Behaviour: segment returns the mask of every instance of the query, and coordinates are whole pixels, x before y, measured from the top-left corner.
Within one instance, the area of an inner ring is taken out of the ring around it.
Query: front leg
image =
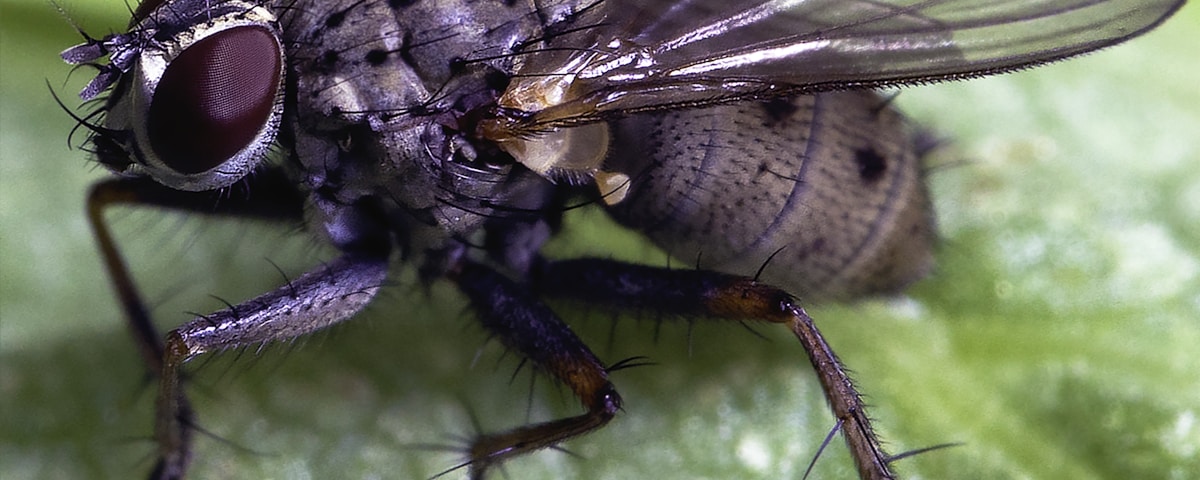
[[[246,182],[245,193],[222,196],[207,192],[189,192],[170,189],[146,178],[117,178],[95,184],[88,198],[88,215],[112,283],[148,370],[159,378],[160,384],[156,400],[155,435],[159,458],[151,479],[176,479],[184,477],[191,459],[192,413],[179,375],[182,363],[205,352],[261,344],[302,335],[349,318],[367,304],[387,277],[390,243],[384,230],[370,227],[369,215],[359,215],[353,206],[344,206],[345,242],[339,245],[344,256],[318,268],[273,291],[223,311],[199,317],[169,332],[165,342],[151,320],[116,243],[105,222],[104,213],[107,207],[121,204],[161,208],[242,219],[262,219],[299,224],[302,218],[304,197],[280,169],[262,170]]]
[[[139,348],[144,362],[152,373],[157,374],[162,368],[163,349],[162,336],[154,326],[117,243],[107,225],[104,214],[111,206],[124,205],[165,209],[232,218],[269,220],[278,222],[299,223],[302,219],[304,197],[282,170],[277,168],[260,171],[244,185],[242,190],[226,196],[209,192],[190,192],[171,189],[145,177],[107,179],[92,185],[87,200],[87,217],[99,248],[112,286],[124,312],[131,332]]]
[[[388,270],[388,256],[348,253],[330,264],[319,267],[278,289],[230,308],[197,318],[169,332],[166,341],[157,400],[155,437],[159,447],[159,462],[151,478],[174,479],[183,478],[190,460],[190,434],[185,396],[180,381],[180,368],[184,362],[200,354],[232,348],[258,345],[299,336],[330,326],[356,314],[372,299],[386,278]]]

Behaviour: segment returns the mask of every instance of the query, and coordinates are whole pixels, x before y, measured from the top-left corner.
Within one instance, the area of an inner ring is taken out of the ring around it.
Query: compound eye
[[[271,117],[280,83],[282,60],[279,43],[271,31],[258,26],[240,26],[221,31],[205,38],[188,47],[169,63],[155,89],[147,115],[147,134],[153,150],[164,165],[182,174],[198,174],[219,166],[254,142]]]

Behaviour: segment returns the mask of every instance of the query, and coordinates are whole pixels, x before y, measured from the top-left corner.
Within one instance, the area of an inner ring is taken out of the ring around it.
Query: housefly
[[[800,299],[844,299],[896,291],[930,270],[933,226],[921,172],[922,136],[874,89],[962,79],[1036,66],[1120,43],[1155,28],[1183,4],[1182,0],[941,1],[690,1],[567,0],[532,2],[306,0],[146,0],[135,9],[128,31],[86,41],[62,53],[67,63],[93,65],[98,73],[79,95],[85,100],[104,99],[80,120],[98,162],[118,174],[93,186],[87,211],[115,290],[148,367],[158,379],[154,436],[157,448],[152,478],[183,478],[191,462],[196,420],[181,377],[182,364],[206,353],[294,338],[349,319],[372,301],[397,261],[415,265],[423,282],[446,281],[462,292],[484,331],[577,396],[585,412],[574,416],[476,436],[468,441],[466,466],[475,479],[513,457],[549,448],[608,424],[623,406],[609,373],[638,361],[602,362],[543,301],[566,299],[623,313],[787,325],[807,352],[861,478],[891,478],[894,455],[884,451],[856,387],[801,305]],[[338,257],[249,301],[197,317],[163,335],[156,330],[104,219],[103,210],[118,203],[305,225],[339,252]],[[695,267],[659,268],[596,258],[549,260],[539,253],[564,216],[579,202],[602,204],[612,217]]]

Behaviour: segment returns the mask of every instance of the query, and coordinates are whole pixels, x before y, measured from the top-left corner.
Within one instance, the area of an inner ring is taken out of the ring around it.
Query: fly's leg
[[[180,367],[187,360],[203,353],[245,346],[251,346],[302,335],[348,318],[363,308],[386,279],[389,253],[386,239],[368,239],[343,246],[343,256],[331,263],[317,268],[273,291],[225,310],[197,318],[169,332],[163,340],[152,323],[121,255],[103,220],[104,207],[116,204],[149,206],[243,218],[261,218],[300,221],[303,202],[293,187],[285,184],[281,174],[267,172],[255,177],[248,195],[214,202],[212,195],[172,190],[143,179],[117,179],[96,184],[88,198],[88,214],[111,279],[147,366],[159,379],[159,390],[156,398],[155,439],[158,445],[158,461],[151,475],[152,479],[176,479],[184,477],[191,458],[192,414],[180,378]]]
[[[160,458],[152,478],[175,479],[183,477],[190,459],[190,445],[188,425],[179,415],[186,412],[186,401],[179,377],[181,364],[200,354],[232,348],[258,345],[308,334],[349,318],[361,310],[374,296],[386,279],[388,268],[388,255],[347,253],[331,263],[313,270],[273,291],[230,308],[199,317],[167,333],[156,407],[156,439],[159,444]]]
[[[651,311],[683,317],[765,321],[787,325],[801,343],[815,369],[826,398],[840,426],[861,478],[874,480],[895,478],[888,465],[889,459],[873,430],[862,400],[843,366],[804,310],[791,295],[780,289],[759,283],[750,278],[699,270],[675,270],[622,263],[603,259],[579,259],[544,263],[533,276],[538,295],[577,300],[603,307],[632,311]]]
[[[503,432],[477,436],[469,446],[471,478],[482,479],[488,468],[509,458],[553,446],[563,441],[589,432],[607,424],[621,407],[621,400],[614,386],[609,382],[606,368],[578,337],[546,306],[522,287],[487,267],[466,261],[450,272],[450,277],[469,299],[484,327],[507,347],[520,353],[537,367],[569,387],[587,411],[581,415],[517,428]]]
[[[245,195],[218,198],[210,193],[186,192],[168,188],[148,178],[112,178],[92,185],[87,201],[87,216],[103,258],[109,277],[144,361],[150,371],[156,374],[161,370],[163,354],[163,338],[153,325],[124,259],[104,219],[105,210],[110,206],[121,205],[142,206],[225,216],[299,222],[302,218],[303,198],[280,170],[267,170],[255,175]]]

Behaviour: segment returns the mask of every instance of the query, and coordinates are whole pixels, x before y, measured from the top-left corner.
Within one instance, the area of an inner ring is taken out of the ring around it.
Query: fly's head
[[[101,163],[119,174],[148,176],[168,187],[191,192],[224,188],[248,175],[264,160],[279,130],[283,108],[284,60],[279,28],[274,14],[265,7],[237,0],[218,3],[190,0],[177,0],[166,6],[160,2],[144,2],[135,13],[129,32],[87,41],[61,54],[68,63],[94,65],[101,73],[79,94],[86,101],[108,94],[98,112],[100,120],[87,126],[93,131],[89,143]],[[107,64],[99,63],[106,56]]]
[[[92,133],[87,143],[99,162],[120,175],[149,177],[168,187],[191,192],[226,188],[263,166],[271,150],[283,150],[298,186],[314,195],[313,225],[328,223],[338,210],[372,197],[385,204],[398,228],[410,231],[418,225],[455,235],[468,233],[496,211],[522,202],[528,188],[545,189],[545,182],[526,172],[496,143],[470,134],[476,119],[490,110],[506,87],[514,63],[505,51],[535,35],[540,27],[536,16],[503,4],[463,2],[458,19],[420,9],[445,9],[445,2],[428,5],[334,0],[304,3],[304,8],[250,0],[146,0],[139,5],[126,32],[87,41],[61,54],[68,63],[95,67],[100,72],[79,96],[102,104],[82,122]]]

